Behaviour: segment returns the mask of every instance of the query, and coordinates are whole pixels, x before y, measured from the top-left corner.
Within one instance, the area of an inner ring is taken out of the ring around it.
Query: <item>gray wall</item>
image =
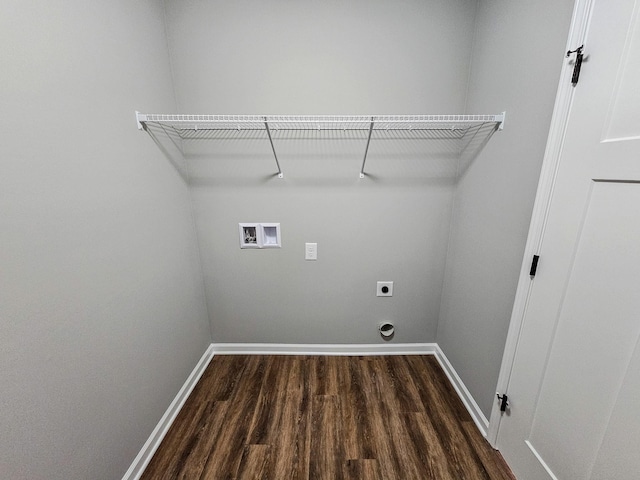
[[[488,418],[490,413],[499,371],[540,169],[545,147],[574,1],[483,0],[479,2],[467,107],[469,113],[499,108],[507,111],[505,131],[497,133],[460,179],[457,186],[444,292],[437,341]]]
[[[120,479],[204,351],[210,339],[188,189],[181,177],[148,137],[135,129],[134,109],[174,109],[161,3],[150,1],[9,0],[2,3],[0,18],[0,102],[2,106],[0,154],[0,445],[0,477],[10,479]]]
[[[286,178],[274,178],[275,166],[266,139],[227,140],[216,145],[216,153],[196,141],[186,144],[214,342],[382,343],[376,327],[382,320],[393,320],[397,327],[394,342],[429,342],[435,340],[447,246],[455,168],[445,151],[427,151],[424,142],[386,141],[372,143],[367,178],[359,180],[358,173],[366,141],[364,136],[347,140],[280,137],[275,141]],[[250,114],[349,114],[460,113],[464,109],[476,0],[388,1],[201,1],[167,2],[168,34],[179,109],[187,113]],[[278,250],[239,250],[238,222],[281,222],[283,248]],[[393,280],[395,284],[394,298],[375,298],[376,280]],[[304,262],[304,242],[318,242],[318,262]]]

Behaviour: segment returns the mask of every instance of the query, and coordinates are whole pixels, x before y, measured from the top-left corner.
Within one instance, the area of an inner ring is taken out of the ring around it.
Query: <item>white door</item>
[[[640,0],[578,0],[578,5],[587,5],[591,14],[584,40],[585,57],[579,82],[573,91],[573,99],[550,198],[538,240],[539,266],[534,280],[524,274],[519,289],[527,289],[521,324],[508,335],[518,341],[509,371],[507,389],[510,405],[508,412],[491,416],[500,420],[496,444],[519,479],[528,480],[556,478],[562,480],[601,479],[640,479],[640,36]]]

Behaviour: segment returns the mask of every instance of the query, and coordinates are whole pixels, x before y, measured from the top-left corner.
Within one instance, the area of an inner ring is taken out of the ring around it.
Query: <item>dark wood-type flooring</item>
[[[179,414],[141,479],[329,479],[389,480],[400,479],[513,479],[499,453],[493,450],[479,432],[435,358],[431,356],[389,356],[367,357],[317,356],[231,356],[215,356]]]

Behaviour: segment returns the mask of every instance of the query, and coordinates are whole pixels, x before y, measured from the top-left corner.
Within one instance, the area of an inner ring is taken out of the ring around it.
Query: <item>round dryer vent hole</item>
[[[393,337],[395,330],[394,324],[387,322],[384,323],[380,324],[379,329],[379,331],[383,339],[389,340]]]

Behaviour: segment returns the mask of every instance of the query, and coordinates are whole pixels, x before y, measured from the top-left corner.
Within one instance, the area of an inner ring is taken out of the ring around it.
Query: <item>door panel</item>
[[[640,421],[630,421],[636,414],[640,397],[640,342],[637,342],[613,411],[590,478],[594,480],[621,480],[629,478],[630,474],[640,472],[640,455],[638,455],[638,445],[640,445]]]
[[[640,255],[640,184],[626,183],[594,182],[592,188],[568,283],[533,419],[530,442],[558,478],[587,478],[596,455],[640,334],[640,322],[638,318],[640,299],[637,280]],[[612,239],[611,232],[626,232]]]
[[[620,64],[618,80],[616,85],[605,125],[605,133],[602,140],[611,141],[625,139],[640,138],[640,111],[637,107],[640,103],[640,55],[640,27],[638,18],[640,14],[640,9],[636,7],[625,44],[624,51]]]

